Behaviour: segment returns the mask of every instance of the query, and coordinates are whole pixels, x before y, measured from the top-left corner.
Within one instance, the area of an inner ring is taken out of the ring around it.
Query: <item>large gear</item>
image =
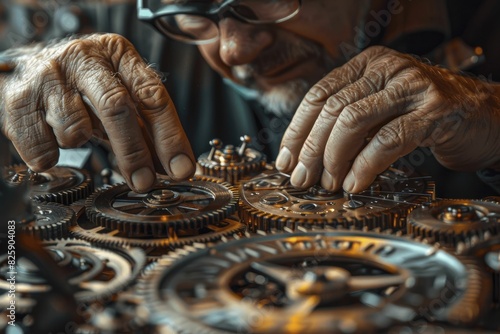
[[[495,308],[500,309],[500,235],[486,240],[478,242],[470,247],[463,245],[462,246],[459,253],[463,255],[481,259],[486,272],[490,273],[492,277],[493,287],[492,302]],[[499,327],[500,330],[500,319],[498,319]]]
[[[229,240],[211,247],[190,247],[168,255],[159,260],[140,282],[138,288],[143,295],[151,314],[151,323],[168,325],[179,333],[369,333],[380,332],[395,324],[408,323],[417,319],[432,319],[467,326],[474,325],[481,315],[490,293],[475,262],[457,257],[431,246],[399,238],[370,233],[346,231],[320,231],[322,232],[285,233]]]
[[[75,214],[71,209],[58,203],[42,203],[32,202],[32,211],[35,216],[33,220],[18,222],[17,225],[23,233],[30,235],[43,240],[52,239],[59,239],[67,236],[69,227],[75,223]]]
[[[226,145],[221,151],[222,143],[219,139],[214,139],[209,143],[212,147],[211,151],[203,154],[198,159],[198,163],[201,168],[201,174],[211,177],[219,178],[231,184],[237,184],[242,180],[247,179],[260,173],[265,169],[266,163],[266,156],[257,150],[247,147],[247,144],[251,141],[250,137],[245,135],[240,138],[242,142],[241,146],[236,148],[232,145]]]
[[[85,241],[73,239],[60,239],[62,240],[46,241],[42,244],[58,265],[68,275],[67,282],[75,290],[74,297],[77,302],[88,302],[105,299],[118,292],[133,282],[143,268],[145,261],[145,256],[141,249],[117,248],[100,248]],[[45,268],[39,268],[26,258],[16,257],[16,309],[20,312],[28,312],[34,305],[40,294],[49,293],[51,288],[44,279],[42,273]],[[10,277],[12,270],[8,260],[9,256],[5,254],[0,257],[0,306],[3,310],[8,306],[11,299],[9,295]]]
[[[405,230],[405,217],[417,204],[427,202],[434,198],[434,183],[424,178],[407,176],[398,170],[390,169],[377,178],[368,190],[355,194],[333,193],[317,186],[306,189],[297,189],[291,186],[289,176],[284,174],[271,171],[265,173],[243,184],[240,190],[240,199],[239,214],[242,221],[250,226],[253,231],[258,230],[270,231],[274,229],[282,230],[285,226],[294,230],[299,226],[323,226],[351,228],[359,229],[366,228],[371,229],[378,228],[382,229]]]
[[[121,231],[124,235],[137,237],[144,236],[152,236],[168,238],[176,236],[179,229],[190,230],[199,230],[210,224],[216,224],[235,212],[238,199],[237,190],[227,183],[203,178],[187,181],[175,182],[162,179],[150,192],[144,194],[134,193],[125,183],[101,189],[89,197],[86,202],[86,211],[89,218],[94,222],[108,229]]]
[[[76,213],[76,224],[69,229],[73,237],[91,242],[98,245],[110,246],[119,246],[138,247],[143,249],[150,260],[154,260],[163,255],[177,248],[194,243],[208,243],[218,241],[223,237],[232,235],[236,233],[243,233],[246,226],[240,223],[237,217],[232,216],[217,222],[209,223],[205,226],[197,230],[178,228],[174,232],[169,238],[152,236],[148,237],[140,237],[130,236],[122,231],[110,229],[97,224],[87,218],[83,211],[85,207],[82,203],[75,202],[71,207]]]
[[[68,205],[75,201],[85,198],[93,192],[93,182],[89,173],[86,170],[69,167],[56,166],[44,172],[38,173],[32,173],[26,165],[15,165],[6,168],[4,172],[6,181],[12,184],[18,184],[22,182],[28,182],[30,195],[34,199],[40,201],[55,202]]]
[[[408,217],[407,225],[409,234],[426,239],[430,242],[438,242],[444,247],[455,248],[459,242],[469,243],[472,239],[483,240],[500,232],[500,204],[487,201],[461,199],[445,199],[426,204],[412,211]]]

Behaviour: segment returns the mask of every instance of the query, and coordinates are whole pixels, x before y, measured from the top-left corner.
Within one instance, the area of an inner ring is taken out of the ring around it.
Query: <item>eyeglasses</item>
[[[185,0],[138,0],[138,18],[153,25],[159,31],[173,38],[187,43],[200,45],[214,42],[219,39],[220,33],[218,22],[227,17],[232,17],[244,22],[254,24],[274,24],[284,22],[296,16],[301,7],[302,0],[225,0],[217,2],[198,0],[193,1]]]

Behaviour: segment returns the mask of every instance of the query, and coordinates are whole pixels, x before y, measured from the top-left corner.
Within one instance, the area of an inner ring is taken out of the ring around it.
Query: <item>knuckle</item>
[[[355,105],[352,104],[344,108],[337,120],[340,127],[346,130],[352,130],[356,131],[357,129],[361,128],[365,121],[368,117],[367,112],[362,109],[364,108],[359,108]]]
[[[76,147],[80,146],[89,140],[92,136],[92,130],[90,126],[83,120],[75,122],[68,126],[64,128],[62,132],[56,134],[58,142],[62,148],[67,148]]]
[[[299,139],[303,137],[302,131],[300,127],[300,124],[297,124],[296,122],[292,122],[287,129],[284,137],[284,141]],[[299,123],[301,123],[302,122],[297,122]]]
[[[183,136],[182,132],[176,131],[167,131],[169,132],[164,132],[160,137],[160,141],[161,139],[162,146],[165,145],[165,147],[170,148],[175,147],[179,147],[181,142],[182,144],[185,140],[184,136]]]
[[[57,147],[53,141],[52,136],[42,137],[25,136],[21,137],[13,138],[13,142],[22,159],[35,171],[43,171],[52,167],[57,163],[59,155]]]
[[[339,116],[342,111],[349,103],[347,99],[342,96],[338,95],[334,95],[329,98],[323,108],[322,111],[319,116],[320,117],[326,120],[330,120],[335,119]]]
[[[392,126],[386,125],[380,129],[373,139],[376,140],[377,145],[381,147],[385,150],[390,151],[396,150],[401,147],[402,143],[404,142],[403,133],[401,130]]]
[[[307,93],[304,98],[304,102],[311,105],[316,106],[321,104],[326,100],[328,99],[330,95],[328,90],[325,86],[325,81],[323,80],[313,86]]]
[[[140,102],[143,109],[149,113],[154,115],[158,114],[162,112],[172,103],[168,94],[162,85],[158,82],[149,81],[143,85],[138,88],[138,95],[142,97],[142,99]]]
[[[300,155],[300,160],[302,161],[311,159],[315,159],[322,156],[323,150],[322,151],[322,146],[314,140],[310,138],[308,138],[304,143]]]
[[[148,160],[149,158],[149,150],[145,149],[139,145],[132,145],[126,148],[128,149],[120,155],[122,159],[125,163],[126,167],[133,165],[141,164],[143,162]]]
[[[122,121],[129,118],[133,109],[129,102],[129,95],[123,88],[119,87],[114,87],[103,94],[102,94],[98,101],[97,106],[100,116],[102,120],[117,121]]]
[[[377,92],[385,86],[386,76],[385,76],[383,71],[372,71],[368,74],[370,75],[365,75],[360,81],[360,85],[365,88],[364,90],[368,91],[369,94]],[[361,90],[356,90],[359,91]]]

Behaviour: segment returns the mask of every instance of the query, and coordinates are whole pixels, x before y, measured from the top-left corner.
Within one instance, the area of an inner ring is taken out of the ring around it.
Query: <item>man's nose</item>
[[[273,41],[273,36],[266,26],[262,26],[245,23],[232,18],[226,18],[219,22],[220,34],[220,56],[222,60],[226,65],[231,66],[241,65],[250,63],[259,55],[261,51],[268,47]]]

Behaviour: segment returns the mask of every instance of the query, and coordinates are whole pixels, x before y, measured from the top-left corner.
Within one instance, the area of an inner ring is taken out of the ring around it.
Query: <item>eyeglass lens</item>
[[[158,28],[163,32],[176,39],[188,42],[201,42],[208,43],[217,40],[219,36],[219,31],[218,24],[209,18],[200,14],[179,14],[181,13],[159,17],[155,22]],[[264,23],[276,23],[281,22],[289,18],[295,14],[299,8],[300,4],[299,0],[243,0],[237,2],[228,9],[236,16],[245,22],[261,24]]]

